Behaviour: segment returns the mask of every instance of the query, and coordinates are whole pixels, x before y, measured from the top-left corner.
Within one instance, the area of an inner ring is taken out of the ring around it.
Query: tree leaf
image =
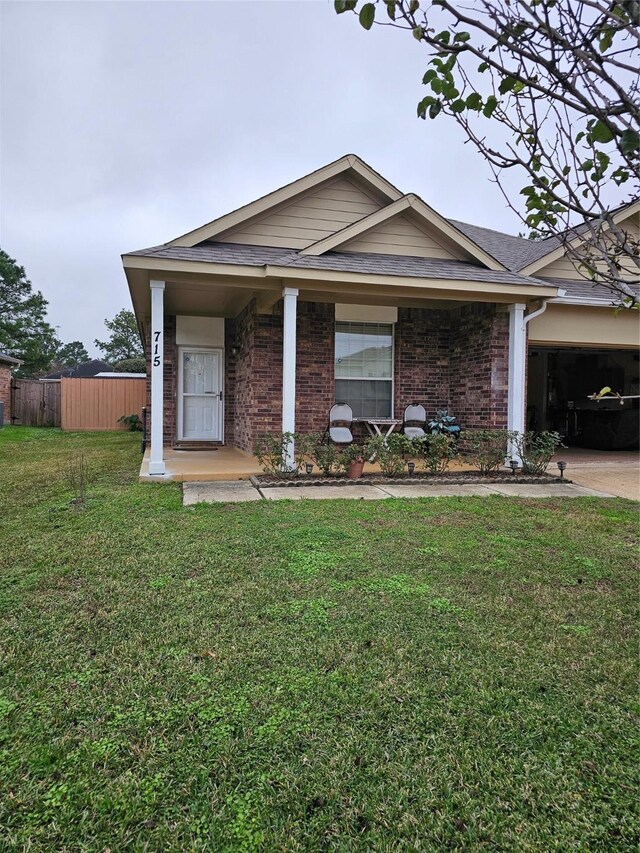
[[[487,99],[483,111],[483,115],[487,118],[491,118],[498,104],[497,98],[491,94]]]
[[[630,155],[639,150],[640,148],[640,134],[636,131],[630,128],[626,128],[623,132],[620,139],[620,148],[625,155]]]
[[[375,3],[365,3],[362,7],[359,13],[359,21],[363,28],[370,30],[375,20]]]
[[[419,118],[425,119],[426,117],[427,109],[437,100],[432,96],[427,96],[418,103],[417,109],[417,113]]]
[[[463,99],[459,99],[454,101],[450,106],[451,111],[454,113],[459,113],[463,112],[466,108],[466,103]]]
[[[436,101],[429,107],[429,117],[434,120],[441,111],[442,107],[440,101]]]
[[[469,32],[463,31],[455,34],[454,38],[454,42],[465,42],[469,41],[471,37]]]
[[[597,120],[590,128],[590,138],[592,142],[607,143],[613,139],[613,135],[609,127],[601,120]]]
[[[483,101],[481,96],[478,92],[473,92],[467,97],[466,104],[467,108],[473,110],[478,111],[482,109]]]
[[[412,33],[415,39],[418,40],[422,40],[423,34],[423,32],[422,27],[418,26],[413,28]]]
[[[510,76],[505,76],[502,80],[500,84],[499,89],[500,94],[506,94],[513,89],[518,81],[514,78]]]

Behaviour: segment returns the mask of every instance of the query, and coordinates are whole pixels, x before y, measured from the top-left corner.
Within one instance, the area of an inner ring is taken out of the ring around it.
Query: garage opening
[[[592,401],[587,398],[606,386],[623,395],[639,395],[640,360],[637,350],[623,349],[561,348],[532,346],[528,354],[527,421],[529,430],[556,430],[564,437],[566,445],[605,450],[630,450],[639,448],[640,420],[640,400],[626,400],[622,406],[618,401]]]

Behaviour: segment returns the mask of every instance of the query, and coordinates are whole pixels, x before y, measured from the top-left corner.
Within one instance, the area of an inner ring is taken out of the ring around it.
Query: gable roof
[[[505,269],[504,265],[435,211],[416,195],[410,193],[381,209],[349,225],[337,232],[301,250],[300,254],[318,256],[330,250],[341,247],[354,238],[368,232],[392,218],[406,211],[410,211],[429,228],[436,231],[447,242],[457,244],[467,256],[494,270]]]
[[[234,228],[284,202],[290,201],[297,196],[341,174],[351,173],[388,201],[395,201],[403,195],[400,191],[356,155],[348,154],[329,164],[258,199],[177,238],[169,242],[167,245],[191,247],[206,240],[211,240],[229,229]]]
[[[480,226],[453,220],[448,220],[452,225],[501,262],[508,269],[515,272],[534,260],[547,254],[557,247],[557,238],[552,237],[540,241],[536,241]]]
[[[22,365],[23,362],[19,359],[4,353],[0,353],[0,363],[8,364],[13,366],[17,366]]]

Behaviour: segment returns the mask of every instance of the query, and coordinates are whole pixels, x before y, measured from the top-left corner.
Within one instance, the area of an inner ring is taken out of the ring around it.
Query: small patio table
[[[356,421],[363,422],[371,437],[383,436],[385,440],[390,436],[396,426],[403,421],[391,418],[357,418]],[[375,461],[376,455],[375,453],[369,458],[369,462]]]
[[[357,418],[356,420],[364,423],[371,437],[374,437],[384,435],[385,440],[391,434],[396,426],[401,423],[401,420],[389,418]]]

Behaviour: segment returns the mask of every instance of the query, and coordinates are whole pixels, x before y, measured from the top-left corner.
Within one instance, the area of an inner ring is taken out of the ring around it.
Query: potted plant
[[[347,478],[352,479],[357,479],[362,476],[365,459],[365,453],[364,448],[356,444],[351,444],[344,448],[340,454],[340,468],[345,471]]]

